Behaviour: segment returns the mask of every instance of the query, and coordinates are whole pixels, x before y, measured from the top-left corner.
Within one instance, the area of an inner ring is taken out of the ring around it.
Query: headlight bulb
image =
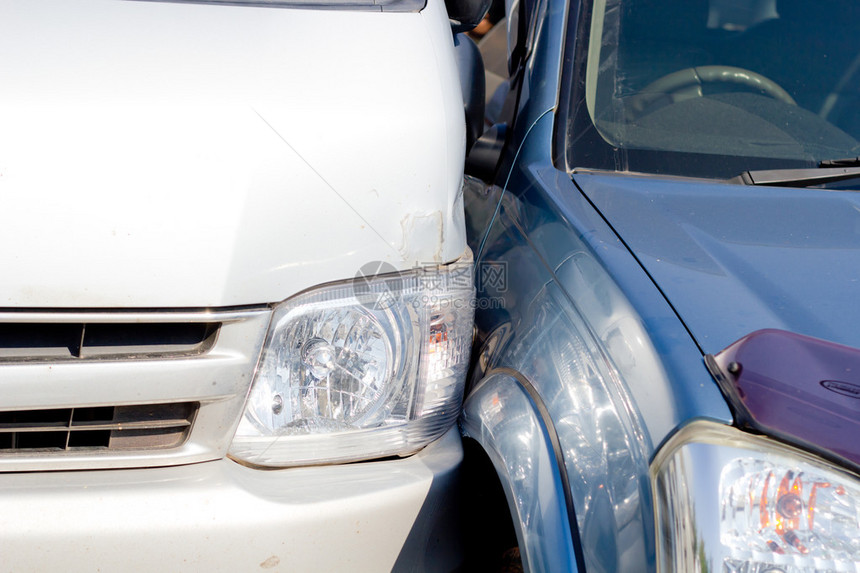
[[[322,339],[318,338],[313,338],[304,344],[302,351],[302,358],[304,363],[309,369],[312,376],[318,380],[326,378],[335,368],[334,357],[335,354],[334,349],[329,343]]]

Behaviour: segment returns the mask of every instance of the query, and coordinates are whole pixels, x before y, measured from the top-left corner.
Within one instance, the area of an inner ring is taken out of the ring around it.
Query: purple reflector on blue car
[[[705,360],[734,409],[738,424],[838,459],[860,469],[860,350],[780,330],[769,329],[753,332],[714,356],[708,355]]]

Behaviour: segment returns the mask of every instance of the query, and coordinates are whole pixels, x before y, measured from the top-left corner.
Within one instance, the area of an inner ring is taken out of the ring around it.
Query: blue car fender
[[[581,553],[573,544],[579,538],[565,467],[560,451],[558,436],[551,422],[547,408],[532,384],[524,375],[508,367],[491,370],[474,389],[465,403],[461,422],[463,435],[474,440],[484,449],[495,468],[508,502],[526,571],[584,571],[578,560]]]

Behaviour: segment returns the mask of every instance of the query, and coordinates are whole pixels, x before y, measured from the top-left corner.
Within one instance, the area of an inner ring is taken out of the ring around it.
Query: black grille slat
[[[0,453],[12,451],[45,451],[91,449],[147,449],[176,447],[182,444],[190,431],[193,419],[199,407],[199,402],[184,403],[106,407],[90,407],[0,412]]]
[[[104,447],[107,443],[109,447],[111,431],[107,430],[100,431],[92,431],[72,432],[68,438],[68,445],[66,449],[72,450],[86,448],[97,448]]]
[[[82,324],[0,323],[0,360],[14,359],[20,356],[24,356],[34,359],[60,359],[73,357],[74,349],[80,344],[82,333]]]
[[[138,420],[145,420],[154,421],[168,419],[186,419],[190,416],[193,403],[171,403],[167,404],[144,405],[128,406],[117,406],[113,419],[118,422],[130,422]]]
[[[166,420],[146,421],[133,421],[121,423],[111,423],[85,424],[74,422],[72,426],[66,429],[73,432],[89,430],[117,430],[117,431],[152,428],[150,429],[177,427],[184,427],[190,425],[190,421],[186,419],[164,419]]]
[[[75,415],[72,424],[92,423],[103,422],[109,422],[115,419],[116,413],[116,408],[111,406],[107,407],[101,407],[79,408],[75,410]]]
[[[210,346],[218,325],[203,323],[155,323],[121,324],[98,323],[86,325],[81,350],[81,358],[118,357],[140,355],[159,357],[179,354],[186,355],[199,354]]]
[[[68,425],[71,419],[72,409],[68,408],[64,409],[31,410],[0,412],[0,428],[9,427],[16,427],[51,426],[55,425],[63,427]]]
[[[66,433],[55,432],[37,433],[17,433],[15,436],[13,450],[61,450],[66,449],[68,437]]]
[[[110,440],[111,449],[122,450],[162,448],[166,446],[157,445],[163,443],[172,443],[181,444],[184,440],[182,430],[175,428],[157,428],[145,431],[132,429],[112,432]]]
[[[213,344],[221,323],[192,322],[130,323],[71,323],[8,322],[0,324],[0,362],[23,362],[69,360],[106,359],[161,358],[183,356],[192,356],[205,353]]]

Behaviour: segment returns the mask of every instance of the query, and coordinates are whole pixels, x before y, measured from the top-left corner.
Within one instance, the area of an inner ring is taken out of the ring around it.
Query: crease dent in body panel
[[[393,244],[386,239],[342,194],[337,191],[334,187],[291,143],[269,122],[257,110],[252,108],[254,112],[276,135],[329,189],[352,211],[356,214],[363,223],[384,243],[390,248],[396,252],[400,252]]]
[[[443,214],[440,210],[427,213],[410,213],[401,219],[402,238],[401,245],[398,250],[402,258],[407,261],[411,261],[416,264],[433,263],[442,263],[442,253],[444,241],[444,233]],[[433,260],[426,260],[429,253]]]

